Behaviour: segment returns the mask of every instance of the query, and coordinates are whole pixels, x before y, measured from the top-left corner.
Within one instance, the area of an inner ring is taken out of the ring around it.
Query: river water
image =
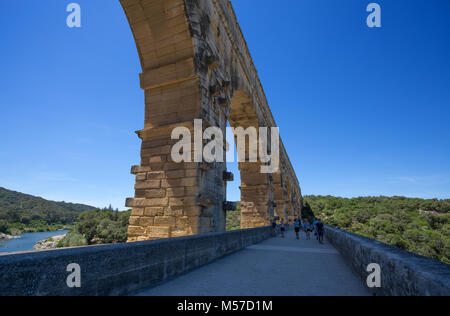
[[[23,251],[28,251],[33,250],[34,245],[38,242],[44,240],[54,236],[63,235],[69,232],[66,230],[61,230],[59,231],[49,232],[27,233],[18,236],[22,237],[18,239],[13,239],[5,241],[0,241],[0,253],[9,253]]]

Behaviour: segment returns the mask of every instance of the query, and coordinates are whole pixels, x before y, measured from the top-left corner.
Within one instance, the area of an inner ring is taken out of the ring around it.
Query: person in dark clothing
[[[316,225],[317,232],[318,236],[318,239],[320,243],[323,243],[324,231],[324,225],[320,219],[318,219],[318,221]]]
[[[296,235],[296,238],[299,239],[299,234],[301,227],[301,223],[299,219],[297,218],[294,222],[294,227]]]
[[[277,224],[275,218],[272,222],[272,228],[275,236],[277,236],[277,231],[276,227],[277,229]]]

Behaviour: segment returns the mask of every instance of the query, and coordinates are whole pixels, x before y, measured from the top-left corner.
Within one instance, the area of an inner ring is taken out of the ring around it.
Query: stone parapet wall
[[[149,288],[182,274],[271,237],[273,230],[269,227],[260,228],[222,233],[215,233],[186,237],[123,244],[92,246],[76,248],[4,255],[0,255],[0,296],[35,296],[123,295],[132,294],[140,290]],[[81,269],[81,288],[68,288],[66,281],[71,272],[67,272],[68,264],[77,263]]]
[[[381,287],[372,290],[377,295],[400,296],[446,296],[450,295],[450,265],[445,264],[436,260],[417,255],[406,251],[377,241],[330,227],[326,227],[325,235],[329,242],[334,245],[356,272],[362,277],[365,283],[370,273],[366,271],[369,264],[374,263],[379,264],[381,269]]]

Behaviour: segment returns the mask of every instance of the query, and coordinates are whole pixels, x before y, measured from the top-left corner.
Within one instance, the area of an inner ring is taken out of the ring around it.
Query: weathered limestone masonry
[[[174,127],[185,126],[193,131],[194,118],[203,120],[203,127],[216,126],[222,129],[224,134],[228,121],[232,127],[276,127],[261,84],[230,2],[226,0],[120,0],[134,35],[142,66],[141,87],[145,92],[145,128],[137,133],[142,140],[141,165],[132,167],[132,173],[136,175],[135,198],[127,200],[127,206],[133,208],[129,231],[129,241],[133,241],[184,236],[225,230],[226,207],[226,182],[228,178],[225,163],[175,163],[170,159],[171,147],[176,141],[171,140],[171,133]],[[302,208],[302,198],[299,184],[282,142],[280,140],[280,171],[276,174],[263,174],[259,172],[260,163],[241,162],[239,166],[241,175],[242,229],[269,225],[274,215],[287,220],[299,215]]]

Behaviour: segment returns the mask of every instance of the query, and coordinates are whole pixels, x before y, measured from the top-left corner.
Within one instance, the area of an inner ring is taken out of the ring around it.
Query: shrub
[[[68,247],[73,247],[84,246],[88,244],[87,241],[83,235],[75,231],[68,233],[63,239],[58,242],[56,246],[57,248]]]

